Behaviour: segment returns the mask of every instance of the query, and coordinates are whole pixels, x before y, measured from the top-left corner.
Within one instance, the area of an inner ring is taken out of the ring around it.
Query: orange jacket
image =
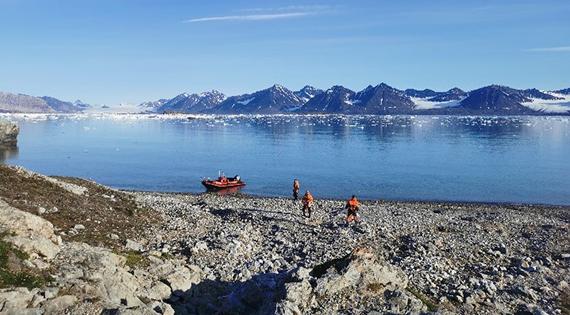
[[[355,198],[350,198],[352,199],[348,200],[347,205],[351,208],[356,209],[359,205],[359,201]]]
[[[313,196],[309,193],[307,194],[305,194],[303,198],[303,202],[307,204],[312,203],[314,200]]]
[[[298,191],[300,189],[300,185],[299,181],[295,180],[293,183],[293,190]]]

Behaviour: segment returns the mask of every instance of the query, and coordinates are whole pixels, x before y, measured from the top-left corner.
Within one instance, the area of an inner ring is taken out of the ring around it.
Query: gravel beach
[[[235,196],[135,193],[137,201],[160,212],[164,217],[165,225],[150,231],[148,247],[158,251],[166,251],[184,255],[190,263],[205,268],[208,280],[245,281],[255,274],[282,272],[299,267],[310,268],[350,253],[354,248],[364,246],[371,249],[388,263],[401,268],[409,280],[409,288],[431,306],[464,313],[507,313],[542,310],[548,313],[561,312],[560,303],[568,292],[570,252],[569,224],[570,213],[567,207],[521,205],[364,201],[360,210],[361,222],[347,227],[344,223],[344,202],[337,200],[317,200],[312,219],[301,216],[301,203],[285,198],[263,198],[248,196]],[[334,310],[343,310],[343,305],[334,305]]]
[[[362,201],[359,223],[345,224],[345,201],[316,199],[312,218],[303,217],[300,202],[287,198],[267,198],[244,195],[182,194],[119,191],[83,179],[45,176],[21,168],[0,165],[0,314],[352,314],[569,314],[570,250],[570,208],[538,205],[481,204],[431,202]]]

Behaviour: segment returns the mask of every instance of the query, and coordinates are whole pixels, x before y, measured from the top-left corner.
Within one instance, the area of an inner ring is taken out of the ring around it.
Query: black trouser
[[[306,204],[303,207],[303,213],[304,217],[307,210],[308,214],[309,219],[311,216],[311,212],[312,210],[310,205]]]
[[[298,190],[293,190],[293,196],[294,200],[298,200]]]

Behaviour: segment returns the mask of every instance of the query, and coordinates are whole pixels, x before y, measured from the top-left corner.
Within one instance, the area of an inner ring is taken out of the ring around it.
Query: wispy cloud
[[[556,47],[551,47],[535,48],[527,49],[524,51],[531,52],[570,52],[570,46],[560,46]]]
[[[184,20],[183,23],[211,22],[220,21],[262,21],[282,19],[298,18],[313,15],[318,15],[333,11],[335,7],[328,5],[291,5],[291,6],[267,8],[250,8],[238,10],[243,14],[200,17]]]
[[[315,12],[319,11],[320,12],[333,9],[333,6],[327,5],[291,5],[289,6],[278,7],[268,8],[264,7],[252,8],[241,9],[240,12],[276,12],[280,11],[281,12],[292,11]]]
[[[284,13],[264,14],[235,15],[217,16],[196,18],[190,19],[183,21],[185,23],[208,22],[217,21],[256,21],[271,20],[293,18],[307,16],[315,13],[311,12],[288,12]]]

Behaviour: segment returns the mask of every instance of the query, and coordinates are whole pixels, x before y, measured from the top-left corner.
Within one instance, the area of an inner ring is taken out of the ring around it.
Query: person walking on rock
[[[306,215],[307,212],[308,214],[309,219],[311,216],[312,207],[314,199],[310,192],[308,191],[306,191],[305,195],[304,195],[302,200],[303,204],[303,216],[307,216]]]
[[[294,179],[293,184],[293,196],[294,200],[298,200],[298,198],[300,187],[300,183],[298,179]]]
[[[347,213],[346,222],[347,224],[354,221],[359,221],[358,217],[357,212],[359,209],[359,202],[355,195],[352,195],[351,199],[348,200],[346,205]]]

